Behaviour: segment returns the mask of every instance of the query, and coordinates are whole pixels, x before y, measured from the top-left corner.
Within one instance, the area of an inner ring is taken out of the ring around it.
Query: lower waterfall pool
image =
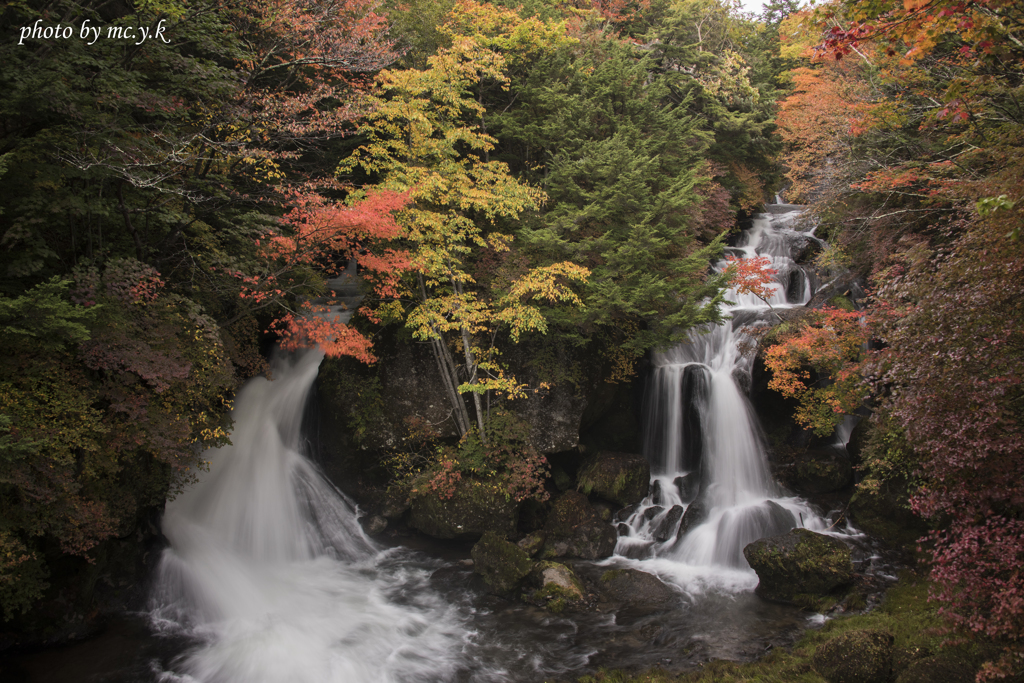
[[[446,544],[430,552],[399,547],[383,551],[371,562],[354,569],[357,583],[391,605],[373,616],[330,612],[341,604],[326,606],[322,615],[303,613],[301,621],[289,623],[287,614],[265,615],[249,623],[239,620],[212,630],[209,626],[189,627],[168,619],[158,611],[127,614],[112,620],[101,634],[77,643],[19,655],[4,664],[10,683],[160,683],[293,681],[302,683],[441,682],[515,682],[568,681],[601,668],[690,670],[709,660],[753,661],[773,648],[790,645],[803,630],[821,624],[821,617],[794,607],[762,601],[749,588],[711,589],[687,596],[680,590],[678,603],[652,611],[599,602],[593,612],[553,614],[539,608],[490,595],[468,565],[469,544]],[[630,560],[577,564],[580,574],[598,574],[616,566],[630,566]],[[359,631],[348,643],[338,632],[354,629]],[[397,617],[399,623],[380,623]]]

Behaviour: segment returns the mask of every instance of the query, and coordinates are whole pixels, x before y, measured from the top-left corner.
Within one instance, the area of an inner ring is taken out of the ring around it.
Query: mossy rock
[[[896,548],[913,548],[918,540],[928,532],[928,525],[908,508],[906,485],[897,480],[884,483],[878,491],[858,489],[850,501],[850,519],[856,527]]]
[[[852,463],[843,446],[828,446],[821,448],[807,449],[790,453],[776,464],[775,474],[785,486],[801,494],[819,494],[842,490],[852,483],[853,475]]]
[[[975,668],[965,660],[952,654],[942,654],[912,661],[898,677],[895,683],[934,683],[938,682],[947,683],[973,683],[976,673]]]
[[[674,606],[678,600],[678,595],[654,575],[640,570],[628,568],[607,570],[598,581],[601,592],[609,599],[627,606],[647,609]]]
[[[525,552],[530,557],[537,555],[543,547],[546,540],[546,534],[542,531],[536,531],[526,536],[517,543],[517,546]]]
[[[647,495],[650,484],[650,465],[642,455],[608,451],[601,451],[590,457],[582,464],[577,479],[577,489],[588,495],[594,495],[621,506],[626,506],[640,502]]]
[[[781,535],[764,538],[747,545],[743,550],[744,557],[760,578],[756,593],[763,598],[774,601],[806,605],[809,596],[825,596],[853,580],[853,570],[850,549],[839,540],[800,527]]]
[[[481,575],[488,586],[498,595],[506,595],[514,591],[533,569],[533,563],[524,551],[493,531],[487,531],[473,547],[471,552],[474,563],[474,572]]]
[[[585,495],[576,491],[567,491],[558,497],[554,502],[544,530],[547,536],[543,557],[574,557],[591,560],[600,559],[611,555],[614,550],[617,538],[616,529],[606,522],[602,521]]]
[[[506,496],[501,488],[491,483],[474,479],[464,478],[456,484],[453,495],[446,499],[440,498],[436,492],[429,490],[426,479],[421,477],[413,486],[408,524],[412,528],[435,538],[472,540],[480,538],[486,531],[494,531],[505,537],[515,532],[518,520],[519,504]]]
[[[530,583],[538,588],[524,593],[524,599],[555,614],[565,611],[581,611],[588,607],[587,594],[582,582],[572,569],[563,564],[549,561],[543,561],[535,564],[529,576]]]
[[[877,630],[857,630],[844,633],[820,645],[815,652],[812,661],[813,670],[829,683],[885,683],[891,676],[893,656],[893,635],[885,631]]]

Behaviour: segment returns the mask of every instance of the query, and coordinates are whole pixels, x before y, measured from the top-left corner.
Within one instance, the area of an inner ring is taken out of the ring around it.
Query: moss
[[[489,587],[499,594],[511,593],[531,571],[534,565],[524,551],[492,531],[487,531],[472,549],[472,557],[474,561],[474,572],[481,575]]]
[[[531,572],[531,581],[535,584],[540,584],[540,587],[524,596],[526,600],[556,614],[563,612],[567,609],[576,610],[584,608],[586,604],[586,592],[581,581],[569,567],[555,562],[537,562]]]
[[[855,311],[856,308],[852,300],[845,296],[839,295],[829,299],[828,304],[836,308],[847,311]]]
[[[893,675],[897,676],[911,665],[938,654],[956,658],[977,667],[983,654],[982,649],[976,645],[966,644],[954,646],[943,645],[949,635],[937,613],[938,605],[928,600],[929,583],[916,575],[907,572],[887,593],[880,607],[868,613],[839,617],[831,620],[821,629],[807,632],[790,648],[777,648],[759,661],[743,664],[720,661],[707,662],[699,670],[672,676],[658,669],[641,672],[602,671],[594,677],[578,679],[582,681],[626,683],[825,683],[825,679],[813,670],[811,663],[816,650],[824,644],[850,631],[879,630],[893,635]]]

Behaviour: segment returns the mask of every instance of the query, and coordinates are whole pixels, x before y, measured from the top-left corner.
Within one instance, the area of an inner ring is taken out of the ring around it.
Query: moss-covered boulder
[[[610,556],[615,548],[617,533],[612,525],[602,520],[585,495],[577,491],[567,491],[559,496],[554,502],[544,530],[547,537],[544,552],[544,557],[572,557],[593,560]]]
[[[482,576],[484,581],[496,594],[505,595],[512,593],[530,573],[534,564],[523,550],[492,531],[487,531],[473,547],[471,552],[474,563],[474,572]]]
[[[555,614],[565,611],[582,611],[588,607],[588,596],[582,582],[572,569],[563,564],[547,561],[535,563],[528,580],[536,589],[524,591],[524,599]]]
[[[884,683],[889,680],[892,671],[893,637],[889,632],[877,630],[858,630],[844,633],[820,645],[813,656],[812,665],[815,671],[829,683]]]
[[[465,478],[457,483],[450,498],[443,498],[427,487],[425,479],[416,480],[410,496],[409,527],[435,538],[477,540],[487,531],[494,531],[505,537],[515,531],[518,519],[519,504],[506,496],[501,488],[491,483],[473,479]]]
[[[536,531],[526,536],[517,542],[517,546],[525,552],[528,556],[533,557],[543,548],[546,540],[546,534],[542,531]]]
[[[815,448],[795,449],[779,455],[774,467],[774,472],[779,481],[788,488],[800,494],[818,494],[839,491],[851,484],[853,477],[852,464],[844,446],[825,446]]]
[[[577,476],[577,488],[588,495],[594,495],[622,506],[638,503],[647,495],[650,484],[650,465],[642,455],[608,451],[603,451],[589,457],[582,465]]]
[[[854,577],[850,549],[839,540],[801,528],[796,528],[784,534],[761,539],[746,546],[743,550],[744,557],[760,578],[756,593],[765,599],[802,605],[817,596],[824,596],[851,582]]]
[[[952,654],[943,654],[915,660],[896,678],[896,683],[934,683],[938,682],[947,683],[973,683],[976,675],[975,668],[965,660]]]
[[[600,578],[598,587],[607,599],[627,606],[648,609],[674,606],[677,602],[679,596],[654,575],[643,571],[629,568],[607,570]]]
[[[906,483],[899,480],[893,480],[884,483],[875,490],[858,489],[851,500],[849,510],[852,523],[860,529],[894,547],[905,548],[914,546],[917,540],[928,532],[928,525],[910,509],[908,500],[909,494]]]

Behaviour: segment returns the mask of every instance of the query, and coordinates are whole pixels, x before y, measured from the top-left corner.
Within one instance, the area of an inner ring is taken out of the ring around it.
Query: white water
[[[151,619],[163,633],[191,638],[195,645],[158,675],[158,680],[211,683],[340,683],[432,681],[451,679],[463,663],[457,660],[470,633],[454,612],[426,583],[430,571],[393,559],[394,551],[381,551],[363,535],[351,503],[329,484],[300,452],[300,427],[306,400],[324,354],[317,349],[274,359],[272,381],[257,377],[246,384],[235,399],[233,445],[208,451],[209,472],[200,474],[198,483],[167,505],[162,529],[172,545],[162,557]]]
[[[652,465],[654,494],[643,501],[621,527],[616,553],[632,559],[628,563],[656,574],[692,595],[711,590],[733,592],[754,589],[758,580],[741,553],[744,546],[762,537],[781,534],[797,525],[824,532],[828,525],[811,506],[799,498],[785,496],[770,476],[764,442],[757,418],[738,382],[749,381],[756,343],[749,332],[774,320],[774,310],[803,305],[811,298],[811,278],[793,261],[792,244],[806,237],[793,228],[799,213],[759,214],[733,254],[741,258],[768,256],[778,275],[766,302],[751,294],[729,293],[728,322],[693,332],[686,343],[654,357],[655,368],[645,396],[645,454]],[[707,511],[706,519],[677,538],[673,521],[694,502],[695,489],[702,491],[699,500]]]

